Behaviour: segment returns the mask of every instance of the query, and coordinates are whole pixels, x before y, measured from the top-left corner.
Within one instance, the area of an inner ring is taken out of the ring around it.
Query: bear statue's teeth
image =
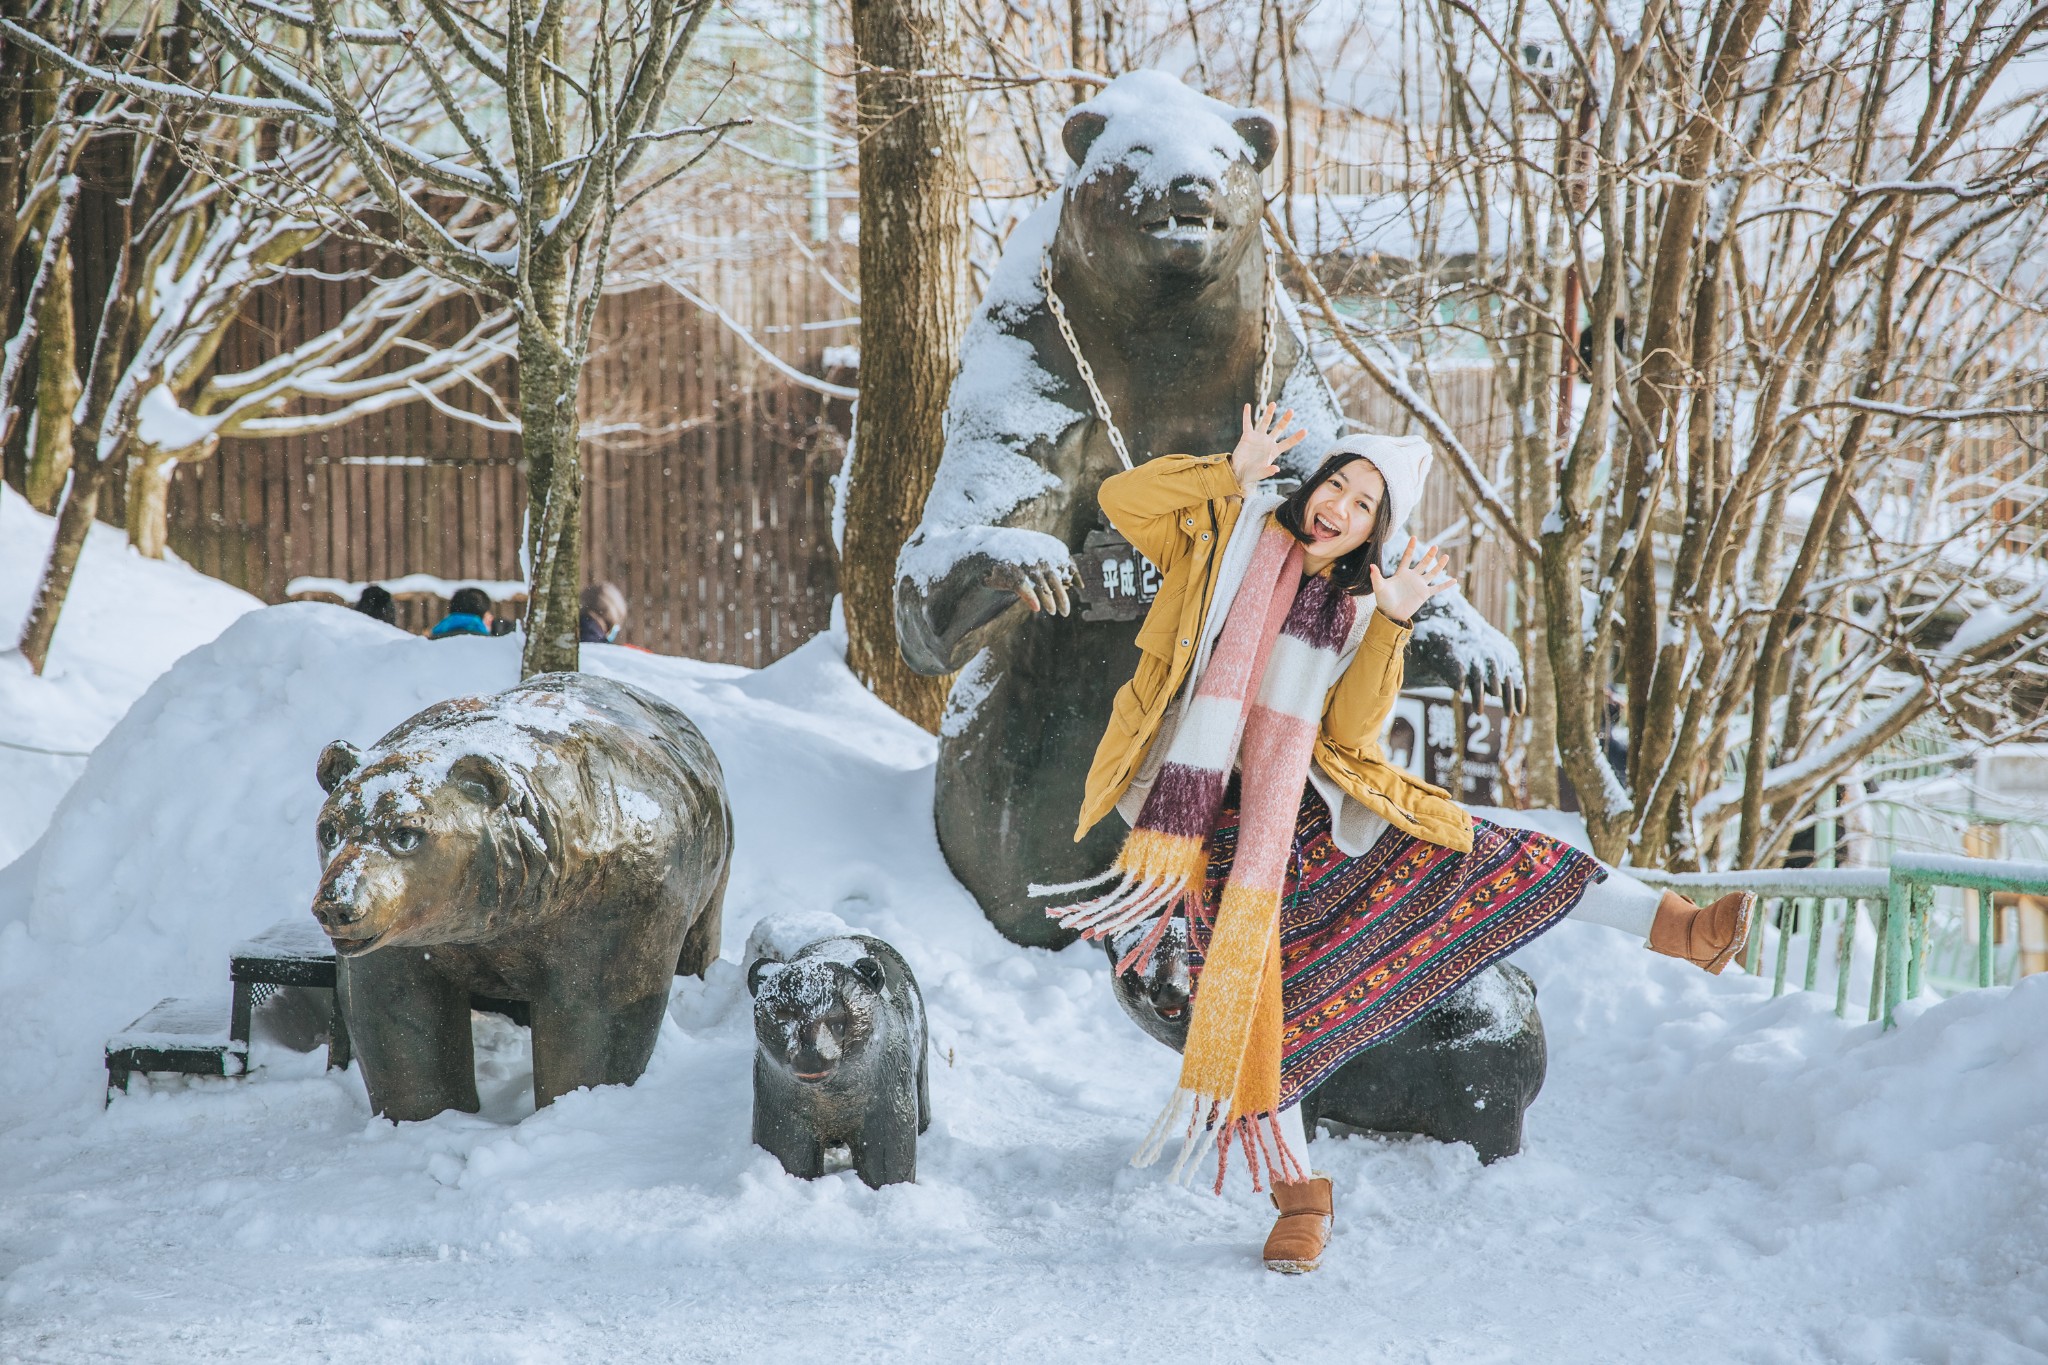
[[[1144,231],[1156,237],[1173,239],[1202,237],[1212,234],[1219,225],[1214,217],[1195,215],[1175,215],[1169,218],[1158,220],[1144,225]]]

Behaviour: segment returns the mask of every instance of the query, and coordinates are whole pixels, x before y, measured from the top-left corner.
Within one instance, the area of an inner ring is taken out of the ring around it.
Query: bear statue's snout
[[[1174,181],[1163,195],[1139,211],[1140,227],[1145,232],[1156,237],[1176,237],[1207,234],[1227,230],[1230,225],[1221,213],[1222,188],[1215,181],[1199,176],[1182,176]]]
[[[1153,1009],[1163,1020],[1178,1021],[1185,1017],[1189,1004],[1191,982],[1185,959],[1180,957],[1163,969],[1155,971],[1149,990]]]
[[[791,1066],[792,1072],[800,1082],[817,1083],[827,1078],[837,1066],[844,1054],[838,1034],[830,1025],[822,1021],[808,1021],[800,1028]]]
[[[361,868],[355,861],[345,856],[338,858],[320,884],[312,906],[314,916],[341,956],[353,956],[369,950],[382,935],[367,926],[371,908],[366,897],[361,894]]]

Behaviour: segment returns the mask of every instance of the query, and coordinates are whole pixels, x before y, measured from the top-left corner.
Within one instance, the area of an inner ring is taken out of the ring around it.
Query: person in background
[[[450,611],[429,631],[429,638],[437,640],[460,635],[490,636],[492,632],[492,600],[482,589],[473,586],[458,589],[450,599]]]
[[[384,623],[392,625],[397,625],[395,600],[387,589],[377,584],[369,584],[364,587],[353,609]]]
[[[627,617],[627,604],[622,592],[615,584],[608,581],[587,586],[582,592],[579,637],[580,643],[614,643]]]

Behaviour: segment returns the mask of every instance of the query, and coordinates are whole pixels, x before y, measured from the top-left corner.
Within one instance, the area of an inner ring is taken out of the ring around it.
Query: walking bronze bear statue
[[[750,944],[746,983],[753,997],[757,1045],[753,1073],[753,1142],[775,1155],[787,1172],[804,1179],[822,1176],[827,1148],[847,1146],[857,1175],[870,1187],[915,1181],[918,1138],[930,1124],[926,1020],[920,989],[908,966],[890,943],[850,931],[819,938],[787,954],[776,948],[756,957]]]
[[[1060,947],[1074,936],[1049,920],[1026,886],[1082,879],[1110,866],[1125,829],[1105,819],[1080,843],[1072,839],[1085,776],[1119,685],[1135,672],[1149,567],[1098,518],[1097,486],[1120,467],[1119,440],[1134,463],[1168,452],[1224,452],[1234,445],[1244,404],[1274,398],[1309,436],[1282,460],[1296,478],[1313,469],[1346,423],[1307,346],[1292,305],[1270,270],[1259,181],[1280,137],[1271,118],[1199,96],[1162,72],[1121,75],[1069,116],[1063,138],[1074,168],[1062,189],[1013,231],[965,338],[946,417],[947,441],[921,524],[899,556],[894,615],[905,661],[923,674],[958,672],[942,726],[934,807],[940,843],[953,870],[1000,932],[1018,943]],[[1522,670],[1512,645],[1453,591],[1423,610],[1408,648],[1410,681],[1497,692],[1518,705]],[[1102,400],[1099,408],[1079,363],[1085,357]]]
[[[1521,969],[1505,962],[1489,967],[1400,1033],[1357,1054],[1301,1099],[1302,1119],[1311,1141],[1321,1121],[1366,1131],[1419,1134],[1447,1143],[1470,1142],[1483,1164],[1520,1151],[1525,1113],[1541,1089],[1547,1069],[1547,1049],[1533,982]],[[1120,1006],[1147,1034],[1178,1052],[1185,1048],[1193,986],[1186,920],[1172,917],[1148,963],[1119,972],[1114,965],[1150,931],[1150,924],[1102,940],[1111,962],[1114,993]]]
[[[432,705],[385,734],[368,753],[337,740],[320,754],[317,779],[328,794],[316,827],[324,872],[312,910],[335,945],[340,1002],[375,1113],[396,1120],[424,1119],[444,1110],[478,1110],[470,1020],[470,994],[526,1003],[531,1014],[534,1097],[539,1107],[576,1088],[637,1081],[651,1054],[675,974],[701,975],[720,952],[721,914],[734,837],[722,770],[707,740],[681,711],[637,688],[585,674],[541,674],[495,696],[462,697]]]

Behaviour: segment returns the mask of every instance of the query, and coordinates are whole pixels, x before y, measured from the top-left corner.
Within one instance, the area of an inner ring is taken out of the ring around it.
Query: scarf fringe
[[[1063,927],[1079,931],[1085,939],[1097,940],[1137,927],[1156,914],[1162,917],[1176,904],[1197,898],[1193,883],[1185,876],[1136,880],[1136,872],[1125,872],[1114,888],[1103,896],[1069,905],[1049,907],[1045,913]],[[1158,930],[1149,941],[1156,944]]]
[[[1168,912],[1162,913],[1157,917],[1150,931],[1128,952],[1116,963],[1115,972],[1119,975],[1135,969],[1141,976],[1148,971],[1154,955],[1172,919],[1170,908]]]
[[[1094,887],[1118,875],[1119,868],[1114,864],[1102,872],[1078,881],[1060,884],[1048,884],[1030,883],[1027,887],[1027,895],[1034,899],[1074,893]]]
[[[1222,1193],[1233,1143],[1243,1153],[1255,1192],[1264,1192],[1270,1185],[1299,1183],[1310,1178],[1299,1154],[1294,1152],[1281,1134],[1276,1111],[1219,1120],[1229,1107],[1228,1099],[1207,1097],[1184,1086],[1175,1089],[1131,1160],[1133,1167],[1150,1166],[1160,1159],[1169,1140],[1178,1132],[1181,1146],[1168,1177],[1171,1182],[1191,1186],[1212,1144],[1216,1155],[1214,1193]]]

